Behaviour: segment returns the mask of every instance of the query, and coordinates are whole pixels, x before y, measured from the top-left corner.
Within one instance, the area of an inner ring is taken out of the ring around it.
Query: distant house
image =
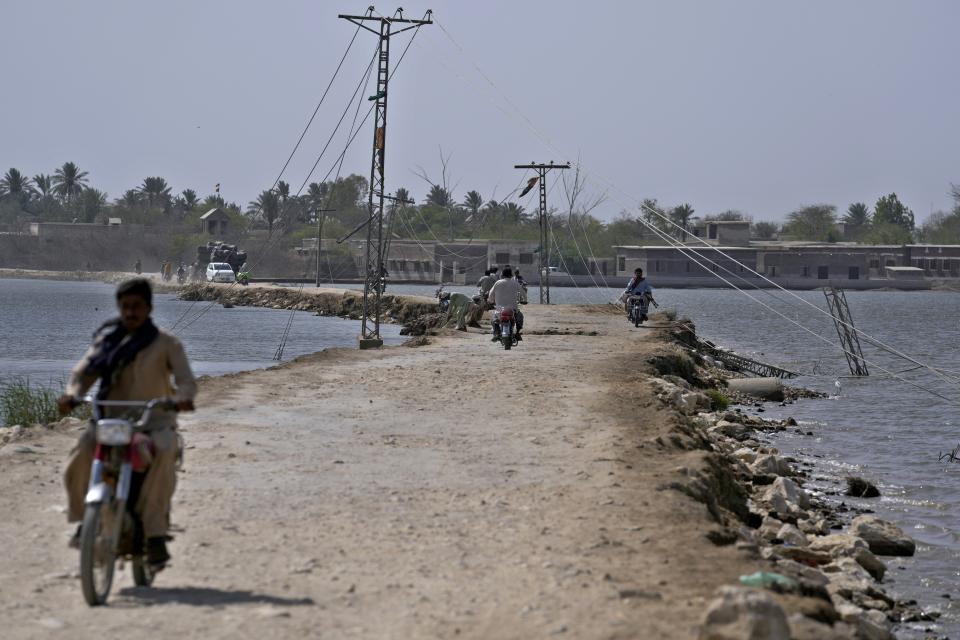
[[[694,225],[691,231],[692,235],[713,246],[749,246],[750,236],[750,221],[701,221]]]
[[[202,233],[213,235],[226,235],[230,221],[230,216],[220,208],[213,208],[200,217]]]

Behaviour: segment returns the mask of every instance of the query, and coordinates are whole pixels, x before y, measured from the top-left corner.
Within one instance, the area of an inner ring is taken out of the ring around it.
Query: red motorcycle
[[[516,321],[514,308],[505,308],[494,312],[494,319],[493,326],[495,338],[501,342],[505,350],[509,350],[518,344],[518,339],[516,333]]]
[[[119,561],[121,571],[125,561],[131,561],[134,581],[137,586],[150,586],[159,568],[151,566],[147,559],[142,524],[134,509],[151,457],[152,444],[146,430],[153,408],[176,411],[176,403],[169,399],[155,399],[148,402],[130,401],[102,401],[87,397],[82,400],[92,405],[96,444],[80,537],[80,577],[84,597],[90,607],[105,604],[111,589],[115,565]],[[127,408],[132,411],[141,410],[140,418],[136,421],[126,418],[102,418],[101,407]]]

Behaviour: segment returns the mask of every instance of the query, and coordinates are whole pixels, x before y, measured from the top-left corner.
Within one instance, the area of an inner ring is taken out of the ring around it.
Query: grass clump
[[[58,383],[52,382],[46,386],[32,384],[28,377],[12,377],[7,379],[0,378],[0,427],[18,425],[46,424],[60,420],[57,403],[61,388],[65,386],[62,380]],[[70,415],[82,419],[89,419],[92,415],[90,405],[84,404],[76,408]]]
[[[708,389],[706,394],[710,400],[712,410],[717,411],[722,411],[727,409],[730,403],[730,399],[720,391],[716,389]]]
[[[36,385],[32,385],[28,377],[15,377],[0,381],[0,425],[10,426],[16,424],[27,425],[52,422],[58,419],[57,400],[59,394],[53,387]]]

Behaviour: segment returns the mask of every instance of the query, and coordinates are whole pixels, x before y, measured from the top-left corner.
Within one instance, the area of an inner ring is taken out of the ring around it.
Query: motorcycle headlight
[[[97,422],[96,429],[96,437],[98,443],[110,446],[120,446],[129,444],[132,438],[133,430],[131,423],[125,420],[119,419],[102,419]]]

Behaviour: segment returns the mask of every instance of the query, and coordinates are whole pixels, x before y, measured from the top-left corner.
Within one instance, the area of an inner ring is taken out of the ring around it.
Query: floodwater
[[[808,305],[826,308],[821,292],[751,291],[751,296],[728,290],[658,289],[655,296],[661,305],[693,320],[700,335],[721,345],[801,373],[795,384],[831,393],[830,399],[805,400],[783,407],[768,403],[764,408],[765,417],[793,417],[800,421],[802,435],[792,431],[764,436],[784,452],[815,461],[816,468],[807,489],[820,492],[837,492],[845,475],[856,474],[874,481],[883,493],[880,499],[858,500],[828,494],[826,499],[872,509],[881,517],[894,521],[919,542],[914,558],[888,558],[887,587],[901,599],[916,599],[924,609],[942,612],[940,621],[899,629],[902,637],[922,637],[925,627],[955,638],[960,631],[960,554],[960,464],[937,459],[960,442],[960,292],[847,292],[847,298],[857,327],[890,346],[944,371],[939,375],[894,356],[861,338],[871,375],[867,378],[851,379],[842,353],[830,318]],[[83,352],[94,326],[113,315],[112,285],[0,279],[0,371],[43,381],[61,376]],[[169,295],[158,295],[154,305],[158,324],[168,328],[184,315],[180,335],[197,372],[213,374],[269,366],[291,312],[182,302]],[[329,347],[355,345],[359,323],[296,312],[283,359]],[[619,289],[554,287],[550,296],[555,303],[603,303],[617,298]],[[433,295],[436,286],[390,284],[387,293]],[[399,343],[398,326],[382,326],[387,343]],[[650,329],[630,327],[624,320],[626,337]],[[446,287],[472,295],[474,287]],[[529,298],[537,301],[538,291],[531,286]],[[778,310],[787,320],[762,305]]]
[[[331,347],[356,347],[360,322],[314,315],[310,313],[247,307],[224,308],[217,303],[180,301],[172,294],[154,294],[154,323],[168,330],[176,325],[173,331],[183,342],[195,374],[216,375],[277,365],[274,358],[288,323],[290,328],[280,361]],[[0,377],[26,376],[35,384],[59,384],[89,345],[93,331],[103,322],[116,316],[113,285],[94,282],[71,282],[0,279]],[[403,340],[396,325],[381,325],[381,334],[386,344],[397,344]]]

